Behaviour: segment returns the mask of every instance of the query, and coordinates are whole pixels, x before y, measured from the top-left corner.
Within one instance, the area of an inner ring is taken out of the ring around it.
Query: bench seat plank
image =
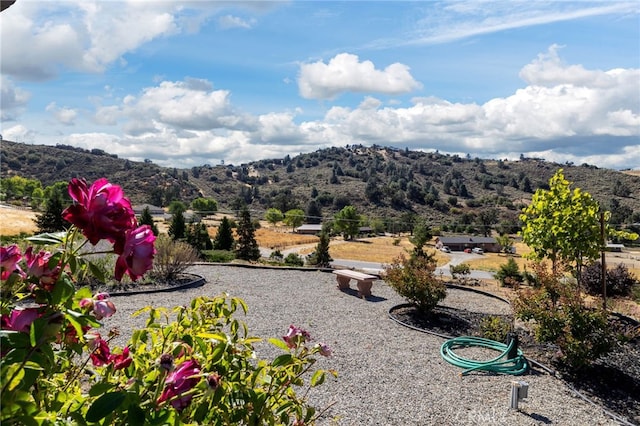
[[[336,279],[338,283],[338,287],[342,290],[350,289],[349,283],[351,279],[356,280],[359,293],[361,297],[366,297],[371,296],[371,288],[374,280],[379,278],[376,276],[367,274],[351,270],[336,270],[332,272],[336,275]]]

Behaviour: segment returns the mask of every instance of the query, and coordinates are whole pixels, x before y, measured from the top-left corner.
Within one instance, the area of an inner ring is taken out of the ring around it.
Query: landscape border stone
[[[109,293],[109,297],[128,296],[133,295],[148,294],[168,292],[176,291],[200,287],[204,285],[206,281],[205,278],[199,275],[188,273],[182,274],[194,277],[193,279],[187,283],[173,286],[168,286],[163,288],[159,288],[146,290],[138,290],[121,292],[117,292]]]

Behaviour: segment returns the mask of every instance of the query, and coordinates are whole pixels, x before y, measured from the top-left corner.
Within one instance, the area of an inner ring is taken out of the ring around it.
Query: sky
[[[3,139],[27,143],[95,148],[136,161],[150,160],[162,166],[184,168],[209,164],[239,164],[262,159],[277,159],[335,146],[375,145],[492,159],[516,160],[523,155],[560,163],[589,164],[612,169],[640,169],[640,1],[390,1],[159,1],[19,0],[0,14],[1,129]]]

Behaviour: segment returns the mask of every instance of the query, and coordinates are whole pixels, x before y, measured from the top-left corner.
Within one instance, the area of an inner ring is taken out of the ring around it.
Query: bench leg
[[[367,297],[371,296],[371,290],[373,282],[373,281],[369,280],[365,280],[363,281],[358,281],[357,285],[359,293],[361,297]]]
[[[350,280],[350,278],[338,275],[336,275],[336,277],[338,284],[338,288],[342,290],[345,290],[350,288],[349,284]]]

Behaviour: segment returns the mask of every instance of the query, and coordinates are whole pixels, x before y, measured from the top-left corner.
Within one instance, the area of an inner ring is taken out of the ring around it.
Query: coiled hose
[[[517,340],[512,340],[508,345],[500,342],[484,338],[471,336],[461,336],[445,341],[442,345],[440,351],[442,358],[451,364],[465,369],[460,375],[466,375],[473,371],[479,370],[514,375],[518,375],[526,373],[529,368],[528,363],[521,350],[517,349],[516,355],[512,358],[508,360],[507,356],[513,348],[517,344]],[[472,346],[486,348],[502,352],[498,357],[485,361],[479,361],[466,359],[457,355],[453,350]]]

